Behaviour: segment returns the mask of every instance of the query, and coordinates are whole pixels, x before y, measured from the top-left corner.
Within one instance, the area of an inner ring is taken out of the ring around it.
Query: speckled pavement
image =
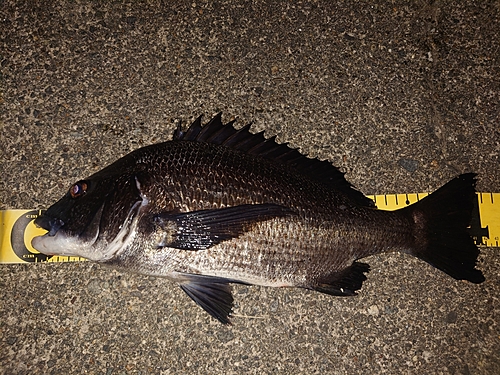
[[[170,138],[179,119],[186,124],[200,114],[211,115],[222,110],[225,121],[237,117],[240,125],[253,121],[255,130],[265,130],[311,155],[327,159],[347,172],[346,177],[365,194],[432,191],[459,173],[473,171],[479,174],[478,191],[500,191],[500,6],[498,1],[394,2],[198,2],[193,0],[168,2],[2,1],[0,7],[1,69],[0,208],[46,208],[64,193],[71,182],[94,172],[135,148]],[[500,249],[484,248],[479,265],[488,280],[480,286],[456,281],[420,261],[398,253],[367,258],[372,270],[357,298],[337,298],[303,290],[234,286],[236,304],[232,326],[222,326],[193,303],[177,286],[167,280],[122,273],[89,263],[0,265],[0,373],[5,374],[492,374],[500,374]]]

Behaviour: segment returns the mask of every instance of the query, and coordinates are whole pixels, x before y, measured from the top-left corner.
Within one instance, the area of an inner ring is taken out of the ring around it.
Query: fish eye
[[[78,181],[70,187],[69,192],[72,198],[77,198],[85,194],[87,190],[88,186],[87,182],[83,181]]]

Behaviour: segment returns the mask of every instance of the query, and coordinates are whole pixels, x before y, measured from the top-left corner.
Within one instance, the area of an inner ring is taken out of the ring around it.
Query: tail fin
[[[460,175],[420,201],[404,209],[411,215],[415,223],[414,233],[416,246],[410,253],[444,272],[458,280],[467,280],[473,283],[482,283],[485,279],[481,271],[475,268],[479,250],[466,230],[470,223],[474,199],[477,199],[475,194],[476,174],[469,173]]]

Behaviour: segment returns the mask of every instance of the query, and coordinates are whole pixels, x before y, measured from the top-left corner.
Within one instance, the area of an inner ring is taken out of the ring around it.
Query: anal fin
[[[357,294],[356,291],[362,287],[362,283],[367,279],[364,273],[368,272],[370,268],[368,264],[359,262],[354,262],[352,265],[341,271],[335,272],[322,278],[318,279],[316,284],[311,286],[311,289],[334,296],[353,296]]]

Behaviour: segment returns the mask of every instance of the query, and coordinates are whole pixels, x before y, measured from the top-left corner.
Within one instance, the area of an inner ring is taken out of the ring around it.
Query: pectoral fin
[[[183,213],[167,213],[154,215],[152,219],[156,233],[163,231],[163,235],[157,246],[162,247],[170,247],[185,250],[203,250],[227,240],[238,237],[249,230],[256,223],[270,219],[295,214],[289,208],[275,204],[261,204],[253,205],[249,204],[225,208],[194,211]]]
[[[224,324],[230,324],[229,317],[232,310],[233,299],[229,283],[234,281],[222,278],[198,275],[189,275],[185,274],[181,277],[185,280],[180,283],[181,289],[201,307],[212,316]]]

